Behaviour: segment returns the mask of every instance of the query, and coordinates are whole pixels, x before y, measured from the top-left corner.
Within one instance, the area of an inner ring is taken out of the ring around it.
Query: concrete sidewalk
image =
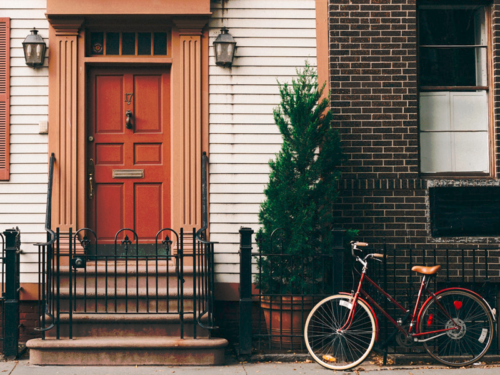
[[[481,365],[463,369],[453,369],[437,366],[415,366],[381,367],[374,365],[361,366],[350,372],[335,372],[325,369],[315,363],[241,363],[234,361],[226,366],[206,367],[147,366],[101,367],[43,366],[30,366],[28,360],[19,360],[21,361],[0,362],[0,375],[273,375],[278,374],[303,375],[340,374],[378,374],[386,372],[391,375],[496,375],[500,375],[500,365]]]

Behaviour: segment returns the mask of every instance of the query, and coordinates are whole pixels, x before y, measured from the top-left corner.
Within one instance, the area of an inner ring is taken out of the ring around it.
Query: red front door
[[[170,71],[165,69],[145,69],[96,69],[90,72],[90,114],[88,124],[88,156],[87,167],[89,180],[87,193],[89,220],[89,227],[96,231],[100,244],[112,244],[117,231],[123,228],[130,228],[136,231],[141,241],[153,243],[156,233],[161,229],[170,226],[170,109]]]

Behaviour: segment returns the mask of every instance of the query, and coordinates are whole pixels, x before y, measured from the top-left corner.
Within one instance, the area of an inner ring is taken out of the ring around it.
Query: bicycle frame
[[[406,309],[376,283],[367,276],[366,271],[367,267],[365,263],[363,269],[357,290],[354,295],[354,299],[346,323],[341,327],[339,331],[348,330],[351,325],[356,309],[358,299],[361,294],[369,304],[373,305],[402,333],[407,337],[410,336],[414,338],[414,340],[422,342],[431,340],[443,335],[448,331],[460,329],[460,328],[453,319],[439,302],[436,296],[428,288],[430,278],[426,280],[426,276],[423,276],[418,294],[417,300],[411,316],[411,320],[408,332],[393,319],[391,315],[384,310],[362,287],[362,285],[365,279],[387,298],[390,302],[405,313],[409,314],[410,310]],[[431,296],[436,303],[437,307],[453,322],[454,327],[421,333],[412,333],[412,329],[418,317],[418,307],[422,297],[422,293],[424,290]],[[435,334],[435,336],[421,340],[417,339],[420,337]]]

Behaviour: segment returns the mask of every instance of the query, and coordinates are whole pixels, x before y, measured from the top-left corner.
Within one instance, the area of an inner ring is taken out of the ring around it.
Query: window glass
[[[124,32],[123,34],[122,32],[122,55],[135,55],[135,33]]]
[[[154,33],[154,55],[167,55],[167,33],[163,32],[156,32],[158,33]]]
[[[445,9],[436,8],[421,9],[419,15],[419,35],[420,83],[423,86],[486,86],[486,30],[484,8],[470,7],[455,9],[449,7]]]
[[[138,33],[138,55],[151,55],[151,33]]]
[[[106,34],[106,54],[109,55],[119,55],[119,33],[117,32],[109,32],[107,33]]]
[[[420,84],[424,86],[476,86],[475,50],[471,49],[445,49],[423,48],[420,52]]]
[[[91,53],[95,55],[102,55],[103,53],[103,43],[104,37],[102,32],[92,32],[91,35],[90,39],[91,49]]]
[[[421,9],[419,16],[419,36],[421,45],[475,45],[475,15],[476,9],[434,9]]]

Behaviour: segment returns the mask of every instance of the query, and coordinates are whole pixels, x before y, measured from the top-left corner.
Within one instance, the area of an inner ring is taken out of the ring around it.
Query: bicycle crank
[[[407,348],[412,347],[415,343],[414,338],[411,336],[407,336],[400,331],[398,329],[398,332],[396,336],[396,341],[401,347],[405,347]],[[409,329],[409,325],[404,325],[402,328],[403,328],[407,333]]]

